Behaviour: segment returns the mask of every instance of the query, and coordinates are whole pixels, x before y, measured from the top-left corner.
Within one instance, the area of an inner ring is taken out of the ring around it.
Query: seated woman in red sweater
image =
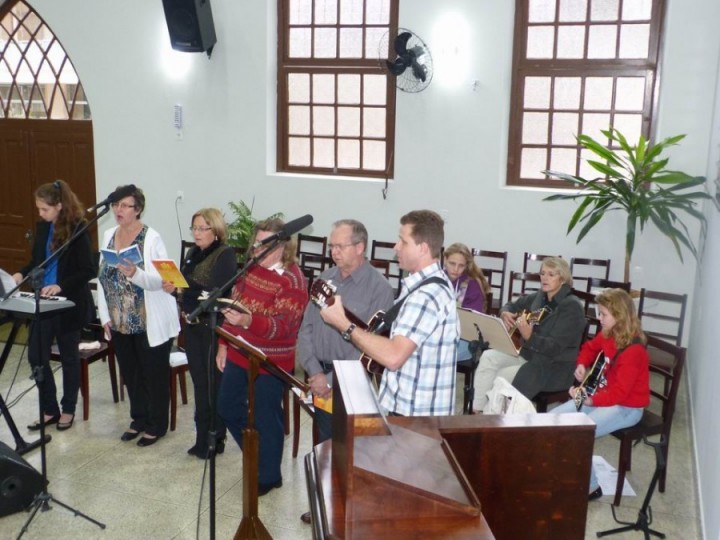
[[[645,345],[646,339],[637,316],[634,304],[628,293],[620,289],[608,289],[596,296],[602,332],[583,345],[580,351],[574,376],[582,383],[597,358],[600,365],[605,364],[595,394],[585,395],[581,387],[571,387],[568,392],[573,399],[553,409],[552,413],[576,412],[576,403],[582,403],[581,411],[587,414],[596,424],[596,439],[619,429],[632,426],[638,423],[642,417],[644,408],[649,404],[649,358]],[[591,476],[589,501],[603,496],[593,469]]]
[[[229,308],[223,311],[225,319],[223,328],[232,334],[240,336],[261,350],[271,362],[288,372],[293,372],[297,336],[308,297],[303,275],[295,261],[294,241],[286,241],[277,247],[236,282],[232,297],[249,309],[250,313],[241,313]],[[259,440],[259,464],[258,495],[264,495],[272,489],[282,487],[281,464],[284,439],[284,429],[282,409],[283,383],[273,375],[262,370],[255,382],[255,425]],[[242,432],[247,426],[248,404],[248,358],[220,338],[216,358],[218,369],[223,373],[218,399],[218,412],[238,445],[243,448]],[[257,224],[251,245],[281,231],[285,223],[280,219],[270,219]],[[254,251],[255,256],[266,248],[261,246]]]

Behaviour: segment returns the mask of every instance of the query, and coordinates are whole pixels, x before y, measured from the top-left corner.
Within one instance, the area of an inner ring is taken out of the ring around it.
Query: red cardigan
[[[239,279],[235,286],[233,297],[249,308],[252,313],[252,321],[248,330],[225,322],[222,327],[233,335],[239,335],[264,352],[268,359],[283,369],[290,372],[294,371],[295,347],[299,328],[308,299],[308,295],[302,272],[296,264],[286,268],[282,274],[257,265],[243,278]],[[248,368],[248,360],[239,351],[222,339],[220,343],[228,347],[227,360],[243,368]]]
[[[614,360],[617,350],[614,338],[606,338],[600,332],[592,340],[585,342],[581,348],[577,361],[578,365],[583,364],[588,370],[601,350],[610,363],[605,369],[604,376],[607,384],[601,386],[592,397],[593,406],[608,406],[619,405],[627,407],[644,408],[649,404],[650,393],[649,388],[649,358],[646,348],[640,344],[632,344],[622,351]]]

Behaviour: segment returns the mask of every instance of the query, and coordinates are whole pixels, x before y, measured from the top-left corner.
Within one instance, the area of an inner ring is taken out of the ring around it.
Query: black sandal
[[[75,415],[73,414],[69,422],[60,422],[58,418],[57,426],[56,427],[58,431],[62,431],[70,429],[73,426],[74,420]]]
[[[61,414],[57,414],[44,421],[45,426],[54,425],[52,424],[57,424],[60,418]],[[38,421],[33,424],[27,426],[27,429],[31,431],[38,431],[41,429],[41,425],[39,421]]]

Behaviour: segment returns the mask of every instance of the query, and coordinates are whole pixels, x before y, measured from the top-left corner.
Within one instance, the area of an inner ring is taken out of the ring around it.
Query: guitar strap
[[[408,293],[394,304],[391,308],[387,310],[383,317],[383,326],[389,328],[397,317],[402,306],[407,298],[414,292],[424,286],[433,283],[447,286],[447,282],[443,279],[437,276],[432,276],[422,281],[408,291]]]

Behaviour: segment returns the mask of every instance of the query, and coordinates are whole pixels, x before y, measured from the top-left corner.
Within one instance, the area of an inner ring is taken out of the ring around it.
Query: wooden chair
[[[472,254],[477,265],[481,268],[491,287],[492,291],[492,298],[486,299],[486,311],[490,314],[498,314],[505,296],[505,291],[507,259],[508,255],[507,251],[501,252],[484,250],[472,249]]]
[[[400,293],[402,284],[403,272],[398,266],[394,250],[395,243],[375,240],[373,240],[371,244],[370,260],[379,260],[388,261],[389,265],[388,278],[395,291],[396,298]]]
[[[388,280],[390,276],[390,262],[386,260],[379,260],[369,259],[369,263],[374,267]]]
[[[676,294],[650,290],[642,288],[638,308],[638,315],[642,322],[643,329],[647,334],[652,335],[679,346],[681,345],[687,304],[687,294]]]
[[[196,245],[194,241],[181,240],[180,261],[179,265],[181,268],[184,262],[186,254],[192,247]]]
[[[300,411],[303,410],[310,416],[312,424],[312,433],[313,447],[318,443],[318,435],[314,423],[314,407],[312,403],[307,401],[304,396],[302,396],[294,390],[292,391],[293,405],[293,431],[292,454],[293,459],[297,457],[299,447],[300,427]],[[307,382],[307,377],[305,377],[305,381]]]
[[[622,282],[599,278],[589,277],[587,280],[587,287],[586,291],[592,293],[596,293],[600,290],[608,288],[619,288],[624,290],[629,293],[631,289],[631,282]]]
[[[527,293],[537,291],[540,287],[541,279],[539,273],[525,272],[511,272],[510,277],[510,283],[509,288],[508,301],[511,302],[517,298]]]
[[[301,260],[304,254],[319,255],[326,255],[327,251],[327,237],[302,234],[297,234],[297,245],[296,254],[298,259]]]
[[[610,267],[610,259],[595,259],[571,257],[570,269],[573,276],[573,286],[577,289],[587,290],[587,282],[590,277],[596,277],[607,280],[609,279]],[[582,274],[576,275],[578,271]],[[580,269],[578,267],[587,267]]]
[[[170,375],[170,431],[176,430],[177,404],[177,388],[180,387],[181,399],[183,405],[188,404],[186,374],[189,370],[187,357],[183,349],[176,347],[170,355],[170,366],[171,370]]]
[[[646,436],[661,435],[667,444],[662,449],[666,464],[668,464],[669,443],[676,402],[686,357],[686,349],[667,342],[658,337],[649,335],[647,344],[650,355],[651,395],[651,403],[645,410],[639,423],[634,426],[615,431],[611,434],[621,441],[619,455],[617,486],[613,506],[619,506],[621,499],[625,475],[631,468],[632,449],[635,442]],[[671,367],[654,363],[652,352],[655,348],[671,356],[674,361]],[[659,492],[665,492],[667,466],[659,479]]]
[[[115,357],[113,343],[105,339],[103,327],[98,323],[89,323],[83,331],[84,335],[80,347],[81,374],[80,391],[83,402],[83,420],[88,420],[90,407],[89,380],[89,365],[97,360],[107,361],[114,404],[119,402],[118,385],[115,364]],[[61,361],[58,345],[54,344],[51,348],[50,360]],[[92,343],[100,344],[98,348],[88,349],[87,346]]]
[[[523,265],[523,272],[538,272],[539,274],[542,265],[542,261],[547,258],[555,256],[549,255],[545,255],[534,253],[524,252]]]

